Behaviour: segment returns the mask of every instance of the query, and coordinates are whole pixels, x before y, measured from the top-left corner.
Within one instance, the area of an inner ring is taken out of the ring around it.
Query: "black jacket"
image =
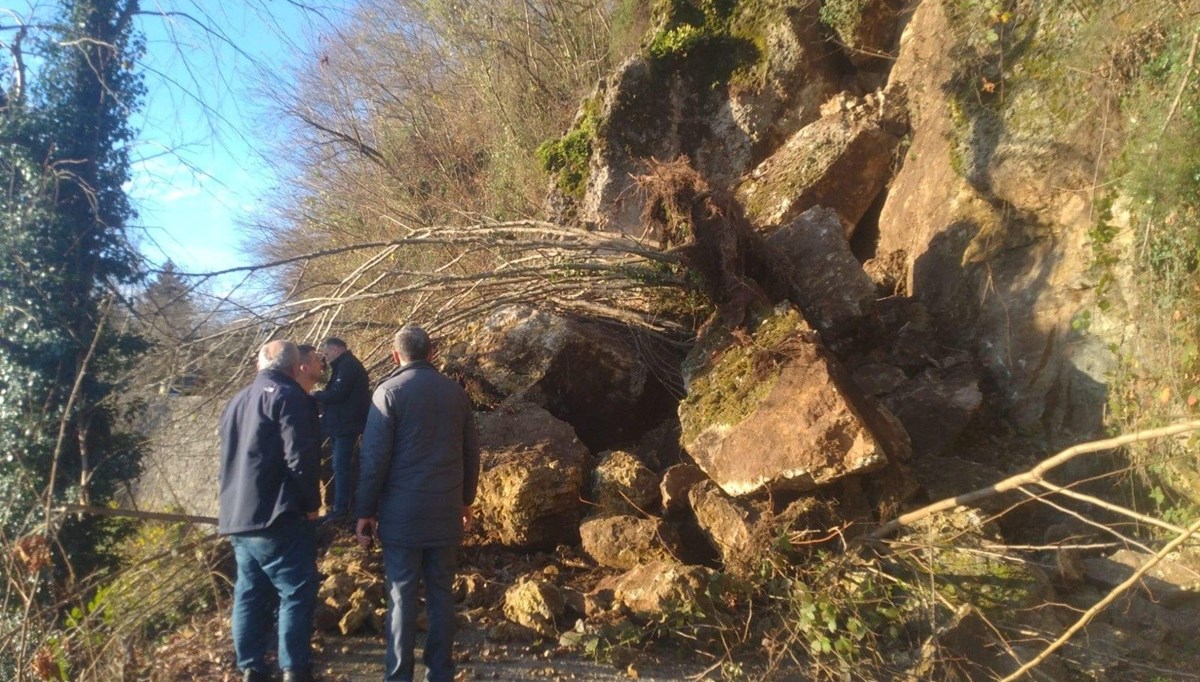
[[[283,514],[302,515],[317,511],[320,506],[319,483],[320,439],[314,402],[289,375],[273,370],[260,371],[251,385],[241,391],[229,402],[220,420],[220,501],[218,533],[229,534],[264,529]]]
[[[360,435],[363,431],[371,401],[371,395],[368,375],[362,363],[349,351],[344,351],[330,366],[331,376],[326,388],[313,393],[313,397],[322,404],[324,410],[321,421],[323,435],[328,436]]]
[[[461,509],[475,500],[480,464],[478,440],[471,403],[464,389],[426,362],[415,362],[398,369],[375,390],[360,453],[360,472],[356,511],[358,518],[377,517],[380,540],[408,547],[441,547],[459,544],[462,534]]]

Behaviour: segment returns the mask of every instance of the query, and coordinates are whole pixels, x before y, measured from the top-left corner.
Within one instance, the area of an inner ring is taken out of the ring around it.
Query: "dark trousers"
[[[386,623],[387,652],[385,666],[385,681],[411,682],[414,678],[416,629],[419,585],[424,581],[428,628],[423,660],[427,669],[426,682],[452,682],[454,675],[452,647],[455,630],[455,614],[452,588],[457,561],[458,546],[431,548],[412,548],[385,543],[383,547],[389,607]]]
[[[278,661],[283,670],[306,671],[310,667],[313,618],[319,585],[316,564],[316,538],[314,524],[299,517],[286,517],[265,530],[236,534],[229,537],[235,555],[237,570],[232,617],[232,634],[239,669],[269,673],[265,658],[273,617],[278,608]]]
[[[332,508],[335,513],[348,513],[350,509],[353,487],[352,477],[353,465],[353,453],[358,435],[339,435],[331,437],[332,465],[333,472],[332,483],[334,491]]]

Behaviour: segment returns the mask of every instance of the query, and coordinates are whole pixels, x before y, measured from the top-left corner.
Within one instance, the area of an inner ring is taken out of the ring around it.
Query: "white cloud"
[[[199,195],[202,190],[198,187],[186,187],[184,188],[177,188],[168,190],[159,197],[159,201],[166,203],[174,202],[193,197]]]

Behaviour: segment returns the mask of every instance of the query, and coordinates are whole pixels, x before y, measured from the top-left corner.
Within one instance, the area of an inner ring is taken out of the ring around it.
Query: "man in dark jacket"
[[[438,372],[430,362],[431,344],[428,334],[418,327],[406,326],[397,333],[392,357],[399,367],[375,390],[362,444],[360,481],[356,508],[358,541],[366,547],[375,535],[382,541],[389,602],[385,680],[413,681],[418,587],[423,579],[429,621],[424,657],[428,682],[452,682],[455,670],[451,655],[455,624],[452,588],[459,544],[470,517],[479,477],[479,450],[472,409],[467,393],[456,383]]]
[[[258,355],[259,372],[252,384],[232,398],[220,420],[220,501],[218,532],[229,537],[238,564],[231,624],[238,666],[248,681],[270,680],[265,657],[274,607],[278,605],[278,660],[286,682],[311,681],[311,633],[318,585],[315,530],[312,523],[319,509],[320,435],[313,403],[294,379],[300,360],[296,344],[277,340],[264,345]]]
[[[349,350],[345,341],[332,336],[323,342],[321,350],[330,367],[330,379],[325,389],[313,393],[313,397],[323,406],[322,427],[323,435],[331,440],[334,495],[330,520],[349,516],[353,484],[351,480],[354,446],[364,428],[371,399],[368,375],[363,365]]]

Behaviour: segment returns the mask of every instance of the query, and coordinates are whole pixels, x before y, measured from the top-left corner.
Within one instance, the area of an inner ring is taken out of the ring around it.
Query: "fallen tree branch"
[[[999,682],[1012,682],[1022,677],[1067,643],[1070,638],[1089,623],[1094,617],[1136,583],[1152,568],[1200,529],[1200,518],[1179,535],[1157,552],[1140,568],[1127,579],[1108,593],[1105,597],[1091,607],[1070,627],[1044,650],[1012,674],[1004,678]]]
[[[1051,470],[1081,455],[1111,450],[1136,442],[1163,438],[1200,430],[1200,420],[1193,420],[1175,425],[1142,431],[1102,440],[1089,442],[1075,445],[1043,461],[1030,470],[1003,480],[984,488],[953,497],[946,498],[900,516],[884,525],[866,537],[868,541],[878,540],[888,537],[902,527],[956,507],[966,505],[1031,484],[1040,485],[1044,480],[1044,475]]]
[[[162,512],[154,512],[104,507],[98,507],[74,504],[67,504],[54,508],[57,513],[76,513],[100,516],[134,518],[150,520],[199,523],[203,524],[216,525],[219,519],[212,517]]]

